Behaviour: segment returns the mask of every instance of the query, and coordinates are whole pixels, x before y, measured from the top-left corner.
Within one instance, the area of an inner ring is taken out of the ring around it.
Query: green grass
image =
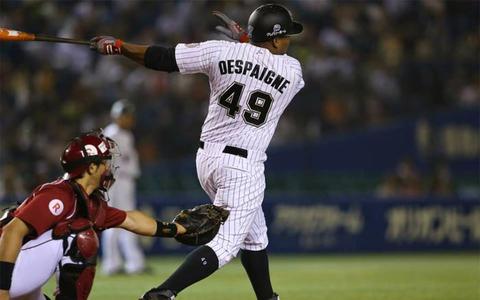
[[[270,262],[272,281],[275,289],[281,296],[281,300],[310,300],[317,299],[342,300],[480,300],[480,255],[476,253],[450,253],[448,254],[372,254],[360,255],[272,256]],[[105,277],[98,273],[90,298],[94,300],[134,300],[145,291],[156,285],[169,276],[182,261],[182,257],[158,257],[148,260],[154,271],[153,275]],[[237,258],[236,260],[206,279],[183,291],[176,299],[241,300],[255,299],[247,277]],[[54,284],[51,280],[45,290],[50,295],[54,288]]]

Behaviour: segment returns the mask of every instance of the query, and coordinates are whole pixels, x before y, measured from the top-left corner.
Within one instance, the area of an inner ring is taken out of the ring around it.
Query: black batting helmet
[[[267,4],[259,7],[253,11],[249,18],[248,25],[248,34],[250,39],[254,42],[263,42],[278,37],[288,35],[302,33],[303,27],[300,23],[293,21],[292,16],[289,10],[283,6],[276,4]]]

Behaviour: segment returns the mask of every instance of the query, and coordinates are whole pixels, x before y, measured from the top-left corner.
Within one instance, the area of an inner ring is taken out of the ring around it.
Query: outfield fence
[[[269,230],[269,252],[281,253],[358,252],[399,251],[466,250],[480,250],[480,201],[476,199],[439,198],[393,199],[386,201],[370,197],[332,197],[322,198],[303,196],[267,196],[263,204]],[[144,209],[162,219],[171,219],[179,209],[206,202],[204,197],[183,195],[145,199],[144,203],[149,203]],[[148,253],[155,254],[175,252],[184,252],[190,249],[168,239],[153,239],[147,238],[142,241]]]

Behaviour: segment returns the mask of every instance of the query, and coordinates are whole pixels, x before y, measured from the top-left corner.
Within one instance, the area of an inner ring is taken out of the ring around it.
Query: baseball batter
[[[75,138],[68,144],[61,158],[62,166],[66,172],[63,178],[39,186],[33,192],[19,207],[9,210],[0,220],[0,300],[44,300],[49,298],[42,294],[42,287],[54,273],[58,272],[58,286],[55,300],[87,300],[95,274],[96,257],[99,244],[97,233],[109,228],[118,227],[143,235],[170,237],[187,232],[184,227],[176,223],[162,223],[138,211],[125,211],[108,206],[103,194],[114,182],[112,161],[114,150],[114,142],[96,131]]]
[[[250,16],[248,23],[248,33],[251,43],[236,43],[224,41],[210,41],[192,44],[178,44],[174,49],[157,46],[144,46],[127,43],[115,38],[102,36],[92,39],[92,49],[106,55],[121,54],[149,68],[170,72],[178,71],[183,74],[204,73],[209,79],[211,92],[207,116],[202,128],[196,161],[198,177],[201,185],[215,205],[226,207],[230,212],[230,216],[212,241],[189,254],[183,264],[161,285],[147,292],[141,299],[174,299],[179,292],[194,283],[208,276],[229,262],[241,251],[241,258],[258,300],[279,299],[271,287],[266,248],[268,244],[267,229],[262,208],[265,186],[264,168],[265,154],[280,117],[292,99],[304,85],[300,63],[286,54],[290,41],[290,35],[301,33],[303,26],[292,20],[291,14],[284,6],[269,4],[258,7]]]

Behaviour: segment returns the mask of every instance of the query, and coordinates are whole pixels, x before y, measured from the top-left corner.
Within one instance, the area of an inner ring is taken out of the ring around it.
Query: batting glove
[[[90,49],[99,53],[103,55],[117,55],[121,54],[121,47],[123,43],[123,41],[110,36],[97,36],[99,37],[95,37],[90,40]]]
[[[249,42],[249,38],[247,32],[239,25],[233,20],[221,12],[217,11],[213,11],[212,13],[226,26],[216,26],[215,29],[228,37],[232,39],[240,42],[243,43]]]

